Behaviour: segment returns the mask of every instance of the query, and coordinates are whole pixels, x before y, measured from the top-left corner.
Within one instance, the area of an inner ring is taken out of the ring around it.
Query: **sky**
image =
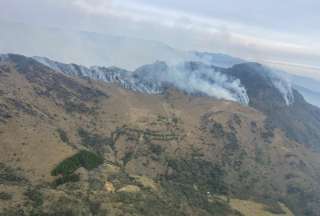
[[[195,1],[187,0],[0,0],[0,19],[60,28],[78,30],[140,38],[158,41],[165,43],[172,47],[183,50],[194,50],[224,53],[254,61],[258,61],[293,71],[320,76],[320,0],[200,0]]]

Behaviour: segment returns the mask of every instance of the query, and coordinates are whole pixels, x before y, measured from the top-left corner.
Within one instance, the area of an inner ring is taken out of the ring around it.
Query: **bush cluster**
[[[61,162],[53,169],[51,173],[54,177],[60,175],[65,176],[70,175],[79,168],[82,167],[86,168],[87,170],[91,170],[97,167],[101,164],[103,163],[103,158],[100,156],[94,153],[85,150],[81,150],[81,151],[74,155],[69,158],[66,159]]]

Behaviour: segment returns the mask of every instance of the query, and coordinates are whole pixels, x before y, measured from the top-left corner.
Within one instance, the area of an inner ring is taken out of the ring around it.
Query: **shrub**
[[[133,152],[129,152],[125,153],[124,158],[123,156],[122,160],[125,167],[129,161],[133,158],[134,154]]]
[[[53,169],[51,173],[54,177],[60,174],[64,176],[66,176],[71,174],[79,168],[82,167],[86,168],[87,170],[91,170],[97,167],[101,164],[103,163],[103,159],[101,156],[97,155],[96,154],[85,150],[81,150],[81,151],[74,155],[64,160],[57,165],[55,169]]]
[[[207,192],[200,190],[195,189],[193,184],[185,183],[184,182],[170,181],[162,180],[161,184],[165,191],[168,196],[166,199],[171,203],[165,203],[170,205],[174,204],[179,206],[181,203],[185,203],[191,207],[203,210],[201,215],[234,215],[233,212],[227,202],[221,201],[217,202],[212,200],[209,201],[208,197]],[[187,213],[182,215],[188,215]]]
[[[34,188],[28,188],[24,194],[24,195],[28,197],[28,199],[32,201],[33,203],[33,207],[38,207],[42,205],[43,204],[43,200],[42,193],[38,190]]]
[[[9,167],[2,163],[0,163],[0,184],[11,184],[22,183],[27,181],[24,177],[20,176],[16,171],[16,170],[10,167]]]
[[[155,144],[151,144],[150,147],[151,152],[159,156],[159,155],[164,151],[162,146],[160,145]]]
[[[59,128],[56,130],[59,135],[60,139],[64,142],[68,144],[69,142],[70,144],[69,139],[66,132],[61,128]]]
[[[214,123],[209,125],[208,127],[210,132],[211,133],[216,137],[220,137],[224,136],[225,132],[224,133],[224,129],[222,125],[222,124],[215,122]]]
[[[55,180],[54,183],[55,186],[58,186],[64,184],[68,182],[76,182],[80,181],[80,179],[79,175],[75,174],[71,174],[71,175],[64,176]]]
[[[265,206],[265,210],[271,213],[276,214],[286,214],[286,213],[282,208],[278,202],[274,202],[269,204],[268,204],[266,208]]]
[[[64,107],[67,113],[75,113],[73,112],[82,113],[90,113],[91,111],[92,110],[83,103],[77,103],[69,101],[68,101],[66,102],[65,103]]]
[[[239,150],[240,146],[239,145],[238,140],[235,134],[231,132],[226,134],[225,143],[225,149],[228,151],[233,153],[234,152],[238,150]]]
[[[5,208],[0,212],[0,216],[24,216],[26,215],[23,209],[6,208]]]
[[[0,192],[0,200],[8,200],[12,199],[12,195],[8,193],[4,192]]]
[[[75,212],[74,214],[72,210],[57,210],[57,211],[50,213],[44,214],[47,216],[76,216]]]
[[[169,160],[168,165],[174,172],[170,175],[166,176],[167,180],[183,185],[193,186],[194,184],[198,186],[200,191],[204,193],[208,192],[220,194],[224,194],[226,191],[226,186],[223,181],[225,173],[219,166],[215,165],[210,162],[204,160],[198,159],[192,159],[190,160]]]
[[[94,149],[95,151],[100,152],[105,146],[110,145],[113,150],[113,140],[108,137],[104,137],[100,135],[96,134],[92,134],[84,129],[83,128],[79,128],[78,131],[78,133],[81,139],[81,143],[86,146]]]
[[[271,121],[268,118],[265,122],[265,130],[261,135],[261,137],[266,141],[264,142],[270,143],[272,142],[272,138],[274,138],[274,128]]]

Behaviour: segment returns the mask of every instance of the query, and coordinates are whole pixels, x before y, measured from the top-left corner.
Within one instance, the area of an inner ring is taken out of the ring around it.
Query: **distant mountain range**
[[[125,69],[132,72],[142,65],[151,64],[157,61],[162,61],[169,65],[174,65],[188,61],[201,62],[205,64],[222,68],[232,67],[233,65],[247,62],[244,60],[223,54],[200,52],[186,52],[175,49],[159,42],[152,41],[135,38],[131,38],[93,33],[67,30],[28,25],[19,23],[0,21],[0,25],[2,32],[0,35],[0,53],[17,53],[24,54],[28,56],[45,56],[60,62],[73,63],[89,67],[93,65],[99,65],[109,67],[113,66]],[[293,75],[282,72],[278,73],[287,78],[292,84],[305,98],[310,103],[320,107],[320,81],[315,80],[310,78]]]
[[[320,80],[310,78],[296,75],[290,74],[287,73],[286,75],[292,83],[295,89],[297,89],[304,97],[308,102],[319,107],[320,107]]]
[[[2,30],[0,37],[0,53],[17,53],[29,56],[45,56],[61,62],[74,63],[88,66],[97,65],[122,67],[129,70],[133,70],[145,64],[150,64],[156,61],[164,61],[170,64],[175,64],[182,61],[191,60],[209,61],[213,64],[223,67],[228,67],[235,63],[239,63],[243,60],[222,54],[216,54],[193,52],[187,52],[178,50],[170,47],[165,44],[159,42],[135,38],[131,38],[119,36],[107,35],[89,32],[67,30],[22,24],[3,21],[0,20],[0,26]]]
[[[170,66],[164,62],[159,62],[142,66],[138,68],[134,71],[130,71],[114,67],[104,67],[94,66],[90,68],[75,64],[66,64],[58,62],[42,57],[34,57],[34,59],[56,71],[72,76],[86,77],[91,79],[103,81],[109,83],[116,83],[127,89],[149,94],[163,94],[167,88],[171,86],[191,94],[202,94],[220,99],[236,101],[242,104],[248,105],[250,101],[246,88],[240,80],[239,74],[230,72],[229,71],[211,64],[216,57],[219,59],[216,54],[198,54],[199,58],[203,58],[204,55],[210,64],[206,64],[199,61],[189,61]],[[283,101],[287,106],[294,102],[293,90],[289,82],[283,79],[270,69],[257,64],[247,63],[241,63],[245,65],[251,65],[253,69],[256,67],[261,71],[256,72],[265,79],[264,82],[270,82],[270,85],[277,90]],[[261,86],[256,86],[257,90]]]

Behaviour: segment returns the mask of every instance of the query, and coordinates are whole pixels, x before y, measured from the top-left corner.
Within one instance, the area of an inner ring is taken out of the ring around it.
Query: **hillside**
[[[70,76],[81,77],[117,84],[127,89],[148,94],[165,94],[167,87],[173,87],[192,95],[206,95],[212,97],[234,101],[250,106],[264,113],[267,117],[268,127],[281,128],[289,138],[308,147],[315,151],[319,151],[320,129],[320,109],[308,103],[300,93],[300,89],[281,77],[278,72],[257,63],[244,63],[238,64],[226,69],[198,62],[187,62],[181,63],[175,66],[170,66],[163,62],[157,62],[153,64],[145,65],[138,68],[133,72],[113,67],[106,68],[97,66],[88,68],[80,65],[72,64],[65,64],[45,58],[35,57],[37,61],[55,70]],[[210,56],[216,60],[216,56]]]
[[[320,92],[316,90],[312,90],[305,87],[301,86],[295,85],[295,87],[298,91],[302,93],[304,98],[305,98],[306,101],[318,107],[320,107]]]
[[[249,215],[242,209],[242,205],[249,205],[263,215],[319,215],[320,169],[319,153],[314,152],[303,143],[299,143],[290,138],[277,125],[270,127],[268,114],[257,105],[251,97],[249,106],[200,94],[189,94],[170,85],[160,94],[148,94],[119,86],[119,82],[108,83],[82,76],[67,76],[44,65],[33,59],[18,55],[1,56],[0,67],[0,141],[2,150],[0,154],[0,215],[176,215]],[[248,95],[252,96],[249,88]]]
[[[304,98],[297,89],[287,87],[277,80],[275,85],[279,85],[281,91],[277,91],[274,84],[275,82],[270,79],[270,76],[266,76],[268,69],[259,64],[249,63],[245,64],[236,65],[231,68],[226,70],[227,73],[231,74],[240,79],[243,84],[246,88],[248,95],[251,100],[249,105],[262,112],[267,116],[267,120],[271,127],[281,128],[286,132],[286,136],[316,151],[320,149],[319,143],[320,137],[320,109],[306,102]]]

